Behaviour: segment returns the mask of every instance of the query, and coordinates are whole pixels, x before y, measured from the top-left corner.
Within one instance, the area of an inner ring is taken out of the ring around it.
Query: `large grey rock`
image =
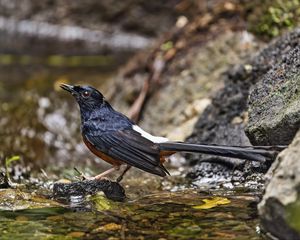
[[[269,78],[270,74],[279,70],[282,63],[284,63],[285,77],[289,76],[289,83],[284,91],[286,96],[292,96],[296,101],[297,95],[299,100],[299,91],[296,86],[300,81],[296,74],[298,73],[297,64],[299,69],[299,59],[297,60],[298,49],[300,40],[300,29],[298,28],[291,32],[274,40],[249,60],[242,64],[234,66],[223,75],[224,88],[220,90],[213,96],[212,103],[199,118],[195,126],[193,134],[189,137],[188,141],[193,142],[215,143],[229,145],[246,145],[250,144],[247,133],[252,141],[254,137],[247,131],[245,135],[245,128],[248,123],[248,99],[250,90],[260,82]],[[282,112],[277,115],[282,114],[285,121],[281,122],[290,130],[285,133],[280,132],[282,139],[285,139],[284,144],[292,140],[299,123],[294,116],[299,110],[299,105],[295,105],[291,98],[290,101],[291,105],[283,108],[287,102],[281,104]],[[193,178],[203,175],[207,170],[207,166],[200,162],[205,161],[216,161],[220,162],[220,158],[204,155],[199,156],[189,156],[188,158],[193,163],[197,163],[198,167],[192,173]],[[239,165],[244,170],[246,176],[254,170],[264,172],[270,167],[262,164],[246,164],[244,168],[241,162],[234,159],[223,159],[222,162],[226,162],[235,166]],[[264,132],[267,138],[273,138],[272,143],[281,143],[276,141],[279,137],[275,130],[274,132]],[[266,124],[271,123],[273,119],[274,115],[269,115],[269,119],[264,120]],[[284,118],[285,115],[289,116],[289,119]],[[271,92],[266,89],[265,93]],[[254,101],[252,97],[250,104]],[[291,63],[294,66],[287,66]],[[280,88],[285,88],[279,84]],[[292,89],[293,94],[289,93]],[[293,59],[289,58],[293,55]],[[203,164],[204,168],[200,168]],[[277,73],[278,77],[279,80],[279,73]],[[278,66],[277,70],[274,68]],[[258,143],[254,141],[253,144]]]
[[[293,138],[300,126],[300,45],[295,47],[291,46],[290,50],[287,54],[283,54],[280,58],[280,62],[271,68],[255,86],[250,94],[249,103],[249,122],[246,131],[252,143],[256,145],[268,145],[289,144]]]
[[[279,155],[269,171],[267,175],[270,180],[266,188],[265,193],[261,202],[258,206],[259,213],[262,225],[264,229],[280,239],[293,240],[300,239],[300,132],[299,130],[291,145]]]

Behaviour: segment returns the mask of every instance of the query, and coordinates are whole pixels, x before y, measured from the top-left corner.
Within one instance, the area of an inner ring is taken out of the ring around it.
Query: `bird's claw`
[[[86,180],[91,181],[96,179],[93,177],[89,177],[84,175],[80,177],[82,177],[82,180]]]
[[[123,178],[123,176],[119,176],[116,180],[117,183],[121,182]]]
[[[75,177],[77,178],[81,181],[88,180],[93,180],[93,177],[89,177],[84,174],[75,167],[74,166],[74,170],[80,175]]]

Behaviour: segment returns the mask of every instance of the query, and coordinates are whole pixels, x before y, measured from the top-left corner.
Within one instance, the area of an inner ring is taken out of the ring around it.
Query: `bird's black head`
[[[101,107],[101,106],[104,102],[104,98],[102,94],[96,89],[90,86],[74,86],[66,84],[60,84],[61,88],[71,93],[75,98],[79,105],[82,111],[83,110],[88,111]]]

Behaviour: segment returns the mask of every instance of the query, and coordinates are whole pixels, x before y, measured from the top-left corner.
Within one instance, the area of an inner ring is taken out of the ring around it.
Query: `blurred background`
[[[81,138],[79,130],[79,112],[73,98],[60,91],[59,84],[63,83],[92,85],[100,89],[106,94],[109,90],[104,87],[105,83],[116,76],[120,67],[134,54],[142,49],[150,48],[154,40],[174,24],[177,14],[176,5],[179,1],[150,2],[141,1],[36,1],[0,0],[0,132],[0,159],[13,155],[20,155],[25,163],[40,166],[47,164],[55,164],[60,167],[65,165],[68,160],[88,162],[87,158],[93,159],[81,142]]]
[[[200,112],[210,104],[210,95],[222,87],[223,82],[218,79],[228,66],[237,63],[248,56],[283,31],[294,27],[299,17],[299,1],[274,1],[212,0],[208,1],[182,0],[150,1],[135,0],[77,1],[68,0],[60,1],[0,0],[0,160],[18,154],[25,164],[40,167],[51,166],[59,168],[69,164],[91,166],[99,161],[89,153],[81,141],[79,111],[74,99],[60,90],[59,84],[63,83],[92,85],[101,90],[117,109],[129,114],[136,120],[141,120],[141,124],[147,130],[160,135],[168,135],[171,131],[171,138],[183,140],[190,134]],[[144,88],[150,93],[137,108],[132,108]],[[244,134],[237,143],[249,143]],[[145,84],[151,80],[154,84],[149,90]],[[154,109],[149,112],[146,99]],[[146,109],[141,115],[142,105]],[[162,87],[164,92],[160,94]],[[172,78],[177,75],[181,77]]]

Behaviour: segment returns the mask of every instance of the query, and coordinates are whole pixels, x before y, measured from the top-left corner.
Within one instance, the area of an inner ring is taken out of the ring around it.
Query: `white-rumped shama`
[[[120,181],[131,166],[133,166],[150,173],[164,177],[169,173],[163,165],[165,158],[177,152],[193,152],[227,157],[244,159],[254,161],[264,161],[275,156],[277,152],[286,146],[266,146],[246,147],[226,146],[195,144],[191,144],[180,142],[170,142],[167,138],[154,136],[146,132],[127,117],[121,113],[116,111],[112,107],[98,90],[89,86],[74,86],[66,84],[61,84],[61,88],[71,93],[79,104],[81,116],[81,128],[83,139],[88,148],[96,155],[113,166],[112,168],[98,175],[94,178],[99,179],[112,172],[119,169],[121,165],[126,164],[127,166],[125,170],[117,180]]]

